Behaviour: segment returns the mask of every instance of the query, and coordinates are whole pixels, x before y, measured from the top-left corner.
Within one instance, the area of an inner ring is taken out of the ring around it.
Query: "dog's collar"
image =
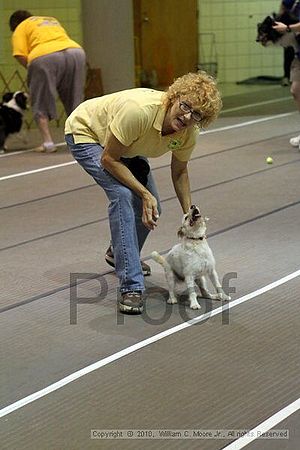
[[[207,238],[206,235],[202,235],[204,236],[198,237],[199,238],[189,236],[185,236],[186,238],[187,239],[194,240],[198,241],[196,240],[203,240]]]

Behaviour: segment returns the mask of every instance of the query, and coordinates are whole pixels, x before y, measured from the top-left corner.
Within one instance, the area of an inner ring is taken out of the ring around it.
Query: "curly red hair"
[[[205,72],[200,70],[198,73],[189,73],[177,78],[167,90],[165,96],[164,103],[167,109],[174,104],[177,99],[191,103],[193,108],[201,113],[202,117],[201,122],[197,125],[200,127],[206,127],[217,118],[222,107],[222,102],[220,93],[217,87],[216,80]]]

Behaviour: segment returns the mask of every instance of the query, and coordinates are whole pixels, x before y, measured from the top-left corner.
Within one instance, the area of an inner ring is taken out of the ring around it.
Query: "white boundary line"
[[[19,155],[25,153],[27,153],[31,151],[31,149],[27,149],[29,150],[17,150],[13,152],[6,153],[0,154],[0,158],[11,157],[9,156]]]
[[[221,114],[224,113],[232,112],[240,110],[247,109],[253,107],[261,106],[263,105],[275,103],[292,99],[292,96],[287,96],[289,97],[284,97],[276,99],[272,99],[267,101],[249,104],[232,108],[221,110]]]
[[[246,435],[238,439],[230,444],[224,448],[231,450],[239,450],[243,448],[250,443],[259,437],[258,431],[261,434],[269,430],[300,409],[300,398],[289,405],[279,411],[272,416],[267,419],[256,427],[248,432],[249,436]]]
[[[13,174],[1,177],[0,176],[0,181],[2,181],[27,175],[33,174],[46,171],[64,167],[75,164],[77,164],[77,161],[73,161],[65,163],[50,166],[32,170],[24,172],[18,173]]]
[[[215,309],[212,311],[196,317],[187,322],[182,323],[176,326],[150,337],[100,360],[75,372],[64,378],[50,385],[43,389],[32,394],[5,407],[0,410],[0,418],[5,416],[53,392],[94,371],[124,357],[137,351],[162,339],[219,314],[227,310],[232,308],[273,289],[299,276],[300,276],[300,269],[290,274],[255,291]]]
[[[28,148],[30,149],[20,150],[19,150],[12,152],[1,154],[0,153],[0,158],[13,156],[14,155],[19,155],[25,153],[27,153],[35,151],[35,148]],[[55,145],[56,147],[60,147],[67,146],[66,142],[62,142],[60,143],[56,143]],[[40,152],[38,153],[42,153],[44,152]]]
[[[258,123],[274,120],[285,117],[295,114],[295,112],[289,112],[291,113],[286,113],[273,116],[270,116],[259,119],[254,120],[218,128],[201,132],[200,131],[200,135],[208,134],[213,133],[219,132],[251,125]],[[67,165],[77,164],[76,160],[75,161],[69,162],[37,169],[19,173],[17,173],[0,177],[0,181],[6,181],[6,180],[18,177],[37,173],[64,167],[69,166]]]
[[[288,112],[290,113],[285,113],[277,115],[271,116],[266,117],[250,121],[240,123],[223,127],[218,128],[201,132],[200,130],[200,135],[213,133],[221,131],[224,131],[237,128],[243,127],[254,124],[268,121],[281,118],[290,116],[295,114],[295,112]]]

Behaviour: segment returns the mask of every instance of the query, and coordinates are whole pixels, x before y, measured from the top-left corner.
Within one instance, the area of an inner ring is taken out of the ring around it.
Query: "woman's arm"
[[[156,221],[159,217],[157,207],[157,203],[156,199],[134,176],[131,172],[122,162],[120,158],[126,156],[127,147],[125,146],[110,132],[101,159],[101,163],[104,168],[119,181],[137,194],[142,199],[143,205],[142,223],[149,229],[153,230],[157,224]]]
[[[294,24],[287,25],[281,22],[275,22],[275,25],[273,25],[273,28],[279,32],[283,32],[282,33],[289,31],[288,30],[295,32],[299,32],[300,30],[300,22],[298,22]]]
[[[15,59],[23,66],[26,68],[27,68],[27,58],[24,56],[19,55],[15,55]]]
[[[187,162],[183,162],[177,159],[174,154],[172,154],[171,169],[171,174],[174,187],[176,194],[181,206],[184,213],[187,213],[189,208],[191,205],[191,199],[190,186],[187,166]]]

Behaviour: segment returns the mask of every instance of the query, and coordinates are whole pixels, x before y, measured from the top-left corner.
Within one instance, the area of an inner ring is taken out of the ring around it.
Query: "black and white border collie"
[[[23,116],[24,112],[27,108],[28,94],[22,91],[16,91],[15,93],[9,92],[4,94],[2,99],[2,103],[0,103],[0,151],[3,151],[5,147],[4,148],[5,141],[9,134],[15,133],[20,131],[22,126]]]

